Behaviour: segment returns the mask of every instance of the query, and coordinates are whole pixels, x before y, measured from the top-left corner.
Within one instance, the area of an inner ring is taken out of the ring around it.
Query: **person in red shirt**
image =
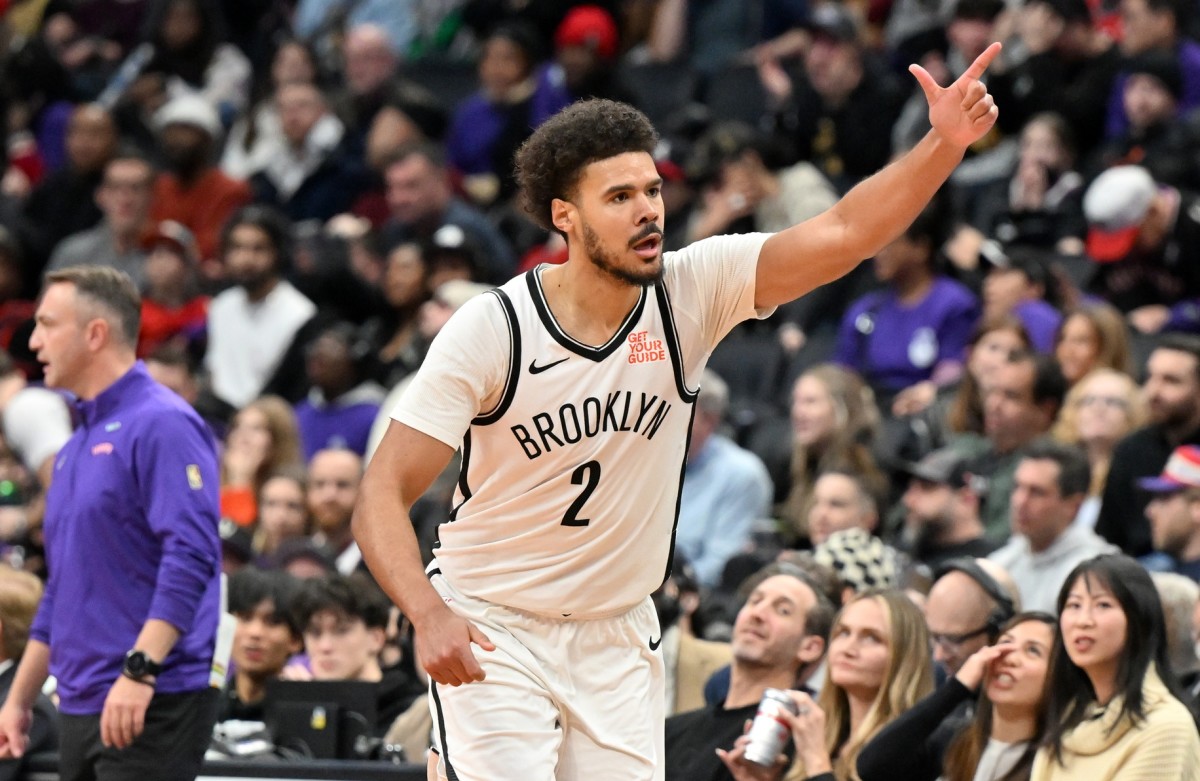
[[[161,346],[173,340],[178,340],[186,343],[203,332],[206,323],[209,298],[198,293],[195,273],[198,256],[195,240],[189,230],[180,223],[168,220],[157,224],[147,240],[148,255],[144,267],[145,288],[143,292],[141,325],[138,346],[138,357],[145,357]]]

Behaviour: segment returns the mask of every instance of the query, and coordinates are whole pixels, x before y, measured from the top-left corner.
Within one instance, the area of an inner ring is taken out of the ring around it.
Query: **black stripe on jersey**
[[[694,402],[698,395],[698,391],[693,391],[687,388],[682,357],[682,351],[679,341],[672,310],[669,295],[664,284],[655,285],[655,290],[660,311],[664,326],[666,343],[673,365],[677,389],[682,399],[687,402]]]
[[[462,497],[461,501],[451,509],[448,518],[448,523],[456,520],[457,515],[461,508],[472,495],[467,478],[471,449],[471,433],[469,428],[464,436],[461,450],[462,454],[458,479],[458,487]]]
[[[537,267],[527,273],[526,279],[535,308],[542,322],[555,341],[568,350],[582,357],[598,362],[608,357],[622,345],[640,318],[645,306],[646,296],[645,287],[641,290],[638,301],[622,324],[608,342],[597,348],[577,341],[564,332],[555,320],[545,300]]]
[[[445,766],[447,778],[451,781],[458,781],[458,777],[451,764],[445,725],[445,719],[437,688],[438,684],[430,679],[430,693],[436,710],[441,750],[441,760]]]
[[[690,414],[684,451],[684,456],[681,460],[678,489],[672,530],[670,540],[669,553],[666,564],[666,568],[663,578],[663,584],[670,577],[672,570],[676,545],[676,536],[681,505],[684,477],[687,461],[686,453],[690,450],[690,441],[692,436],[696,405],[692,404],[690,408]]]
[[[494,294],[501,304],[507,323],[510,348],[509,352],[510,358],[509,370],[501,400],[493,410],[477,417],[471,422],[475,425],[486,425],[498,421],[511,404],[516,392],[517,382],[520,375],[522,361],[520,331],[516,313],[510,298],[503,290],[496,288],[487,292]],[[465,476],[465,463],[463,472]]]

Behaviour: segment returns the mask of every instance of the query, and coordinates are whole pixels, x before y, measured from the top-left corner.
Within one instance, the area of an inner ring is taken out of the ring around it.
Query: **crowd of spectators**
[[[667,249],[723,233],[778,230],[816,215],[927,132],[925,100],[905,66],[916,61],[945,84],[995,39],[1006,46],[985,77],[1001,117],[907,232],[854,272],[761,320],[742,324],[715,350],[698,399],[680,506],[676,573],[656,596],[671,675],[670,709],[728,703],[724,723],[678,722],[679,739],[729,750],[763,686],[748,670],[737,629],[759,597],[812,601],[818,614],[793,637],[801,651],[769,680],[821,692],[831,625],[853,635],[885,614],[892,641],[930,652],[908,658],[911,687],[867,730],[873,735],[928,691],[930,664],[951,676],[1017,611],[995,620],[996,582],[1026,609],[1054,613],[1067,575],[1091,556],[1121,551],[1152,571],[1200,579],[1200,475],[1153,495],[1139,486],[1164,470],[1173,451],[1200,441],[1200,14],[1185,0],[877,0],[530,0],[0,0],[0,523],[4,560],[45,578],[40,538],[41,494],[71,423],[69,402],[39,387],[41,369],[27,342],[44,273],[86,262],[125,270],[144,292],[139,352],[154,377],[194,405],[221,444],[221,531],[238,629],[224,718],[258,719],[269,677],[378,682],[377,744],[402,744],[417,762],[424,747],[424,681],[402,617],[373,589],[349,526],[359,480],[395,402],[446,319],[474,296],[535,267],[567,258],[562,237],[538,230],[517,207],[512,156],[534,127],[570,102],[595,96],[630,101],[656,120]],[[454,464],[412,511],[427,558],[455,497]],[[835,765],[873,757],[859,732],[823,748]],[[966,557],[994,569],[983,592],[947,564]],[[805,571],[802,597],[776,575],[747,579],[769,565]],[[851,713],[880,686],[822,698]],[[1038,616],[1009,626],[1047,645]],[[667,775],[735,772],[707,751],[705,767]],[[1179,673],[1200,677],[1200,663],[1185,654]],[[901,591],[925,613],[911,622]],[[4,614],[4,658],[15,654]]]

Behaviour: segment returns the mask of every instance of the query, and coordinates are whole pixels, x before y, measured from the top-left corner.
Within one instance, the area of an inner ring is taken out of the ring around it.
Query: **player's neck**
[[[562,265],[546,269],[541,276],[542,285],[550,310],[559,326],[571,336],[584,344],[603,345],[620,327],[641,296],[642,288],[615,279],[584,260],[572,260]]]

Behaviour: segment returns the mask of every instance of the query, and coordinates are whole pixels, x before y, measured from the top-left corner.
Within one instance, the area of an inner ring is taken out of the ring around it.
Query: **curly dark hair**
[[[645,152],[652,155],[658,141],[658,134],[647,117],[631,105],[609,100],[595,99],[574,103],[545,122],[520,146],[515,158],[517,184],[521,188],[523,209],[540,226],[547,230],[556,230],[551,219],[550,203],[554,198],[566,199],[571,195],[585,167],[590,163],[630,152]]]

